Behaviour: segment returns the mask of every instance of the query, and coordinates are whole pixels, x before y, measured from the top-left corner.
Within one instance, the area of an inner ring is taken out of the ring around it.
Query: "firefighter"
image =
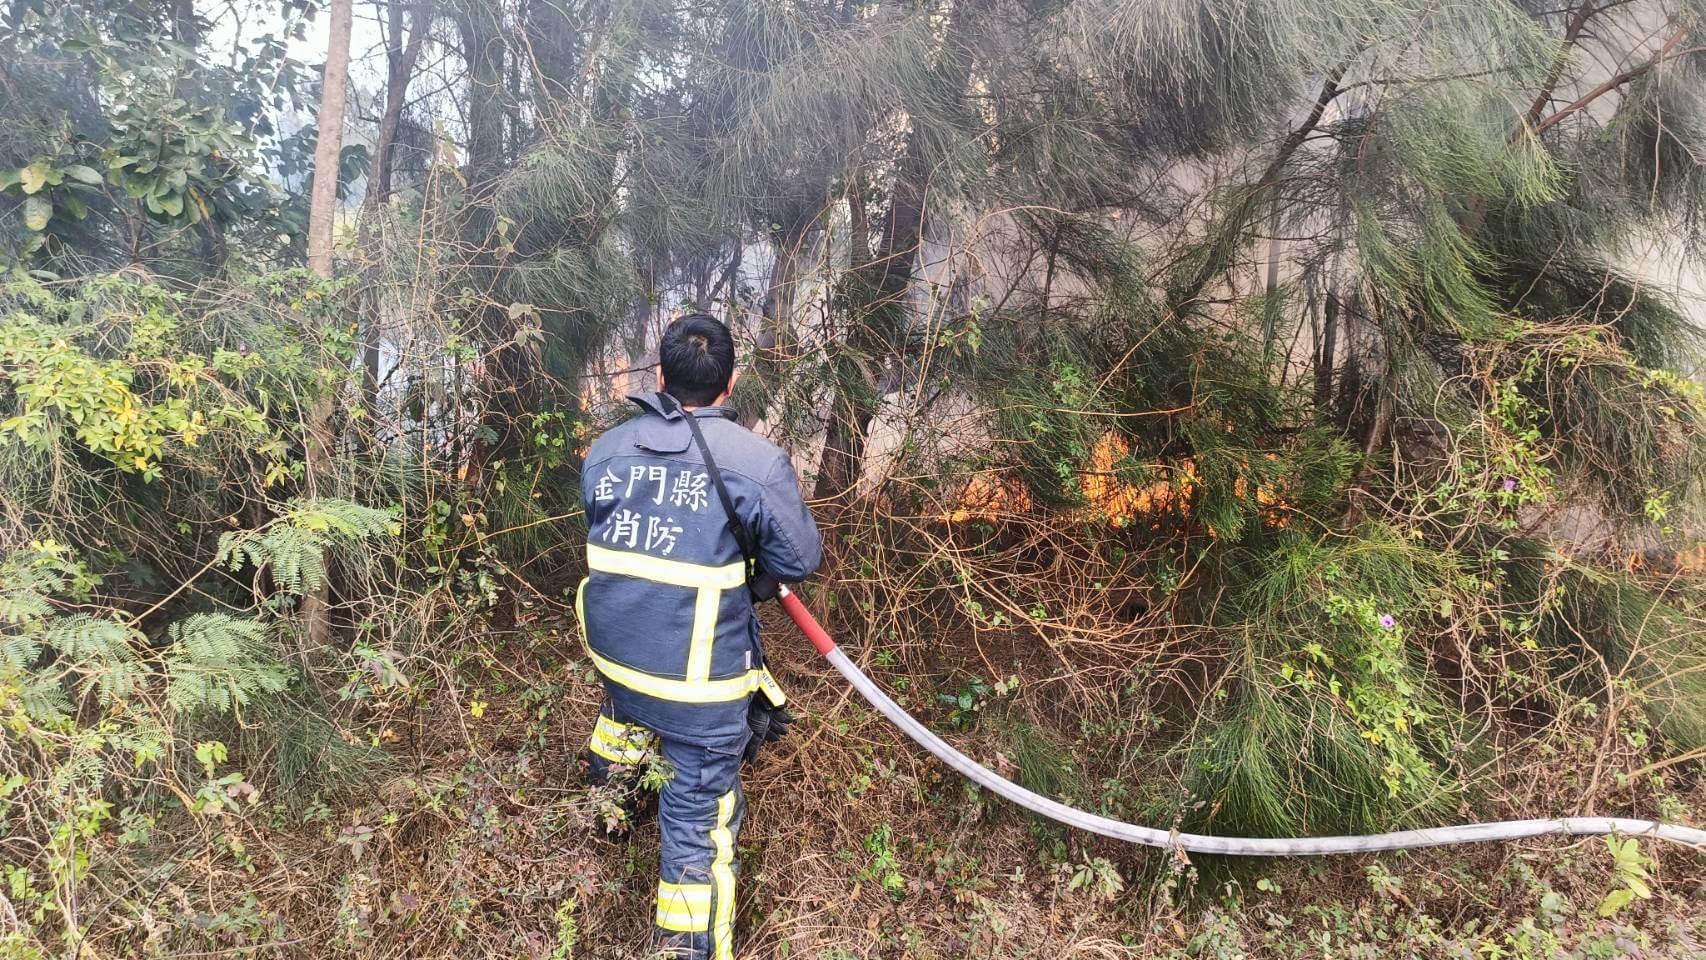
[[[738,769],[761,745],[786,731],[785,697],[763,661],[753,601],[774,596],[774,581],[797,582],[810,576],[821,562],[821,538],[801,494],[793,465],[783,451],[739,425],[726,407],[735,365],[735,345],[725,324],[698,312],[674,320],[660,338],[658,393],[631,395],[640,413],[596,439],[583,464],[582,493],[588,525],[587,567],[576,601],[588,654],[603,679],[605,698],[586,751],[590,782],[608,782],[613,764],[642,769],[660,755],[670,773],[657,798],[662,847],[653,943],[666,955],[687,960],[732,960],[735,910],[736,842],[744,808]]]

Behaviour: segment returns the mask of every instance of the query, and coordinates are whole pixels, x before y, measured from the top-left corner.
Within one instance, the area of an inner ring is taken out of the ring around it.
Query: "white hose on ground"
[[[1391,832],[1364,836],[1313,837],[1296,839],[1220,837],[1167,831],[1125,823],[1067,806],[1005,779],[952,747],[900,707],[838,648],[832,646],[823,654],[859,693],[908,736],[960,774],[1013,803],[1068,826],[1132,843],[1199,853],[1244,856],[1312,856],[1392,850],[1489,841],[1513,840],[1556,834],[1570,836],[1618,835],[1651,837],[1706,849],[1706,831],[1647,820],[1609,817],[1572,817],[1495,822]]]

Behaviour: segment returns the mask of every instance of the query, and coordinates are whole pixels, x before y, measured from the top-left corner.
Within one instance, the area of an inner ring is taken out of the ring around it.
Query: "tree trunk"
[[[529,406],[522,393],[533,387],[528,349],[515,342],[513,326],[506,311],[497,304],[500,269],[493,251],[498,242],[494,197],[505,159],[505,46],[494,6],[481,0],[463,0],[454,13],[467,66],[465,198],[459,212],[459,231],[471,254],[468,261],[469,285],[475,295],[472,312],[487,349],[481,378],[484,408],[479,417],[484,439],[473,442],[468,465],[468,483],[477,487],[486,464],[519,450],[522,441],[516,420]]]
[[[526,50],[535,114],[539,122],[559,126],[571,123],[571,116],[565,105],[573,105],[580,98],[583,75],[581,48],[583,42],[581,17],[587,10],[554,0],[524,3],[522,23],[528,39]]]
[[[333,232],[347,88],[353,0],[331,0],[328,45],[322,85],[322,100],[317,118],[317,135],[314,153],[314,175],[309,201],[309,222],[307,244],[307,259],[309,268],[324,278],[332,277]]]
[[[1584,0],[1575,9],[1566,25],[1565,32],[1551,68],[1527,111],[1523,128],[1512,133],[1513,142],[1518,138],[1528,135],[1538,124],[1569,62],[1570,57],[1588,21],[1596,12],[1596,0]]]
[[[862,472],[869,428],[876,412],[880,379],[877,368],[901,354],[909,307],[907,299],[923,228],[928,174],[921,147],[922,133],[915,130],[898,170],[887,211],[882,221],[879,250],[865,262],[853,265],[848,310],[852,322],[843,352],[856,372],[840,379],[813,496],[820,498],[848,496],[855,491]],[[858,213],[863,211],[862,202],[851,208]]]
[[[802,274],[802,260],[821,213],[821,208],[801,213],[770,236],[774,252],[751,371],[759,389],[746,393],[755,399],[745,404],[740,411],[741,422],[750,429],[765,413],[769,398],[781,378],[783,368],[793,349],[794,312],[798,284]]]
[[[1281,310],[1278,297],[1281,239],[1279,234],[1281,219],[1280,197],[1277,191],[1269,196],[1270,205],[1268,229],[1269,235],[1269,246],[1266,266],[1264,311],[1263,350],[1264,362],[1269,364],[1273,362]],[[1290,357],[1282,357],[1281,378],[1283,382],[1286,366]]]
[[[423,0],[415,7],[413,21],[405,40],[403,34],[402,6],[393,2],[388,9],[391,36],[386,54],[388,63],[385,107],[379,124],[373,172],[374,189],[369,192],[366,202],[380,204],[389,199],[393,188],[395,140],[406,101],[406,94],[431,27],[434,10],[433,0]]]
[[[1314,367],[1314,401],[1319,416],[1328,416],[1332,403],[1340,313],[1341,306],[1336,281],[1329,282],[1323,298],[1323,325]]]
[[[855,492],[863,470],[865,451],[881,388],[878,368],[901,359],[909,317],[908,295],[925,222],[927,193],[931,171],[925,144],[926,132],[914,117],[890,192],[889,204],[879,226],[879,247],[867,261],[851,264],[846,308],[851,324],[842,352],[858,369],[853,377],[842,377],[838,385],[814,493],[817,498],[846,497]],[[965,48],[964,29],[975,20],[976,10],[960,7],[948,25],[943,49],[936,68],[945,90],[964,91],[971,77],[971,52]],[[852,249],[856,258],[868,242],[866,228],[855,223]],[[864,197],[854,196],[849,209],[856,219],[863,219]],[[856,194],[863,185],[855,181]]]
[[[874,416],[875,402],[867,393],[874,385],[874,378],[864,375],[862,368],[856,383],[839,383],[829,420],[814,493],[815,497],[824,498],[836,496],[856,486],[870,421]],[[855,175],[848,196],[850,279],[858,283],[861,271],[869,271],[875,262],[870,250],[870,223],[864,195],[865,183],[863,175]],[[849,334],[849,341],[859,339],[866,316],[854,316],[855,327]]]
[[[621,392],[625,394],[654,390],[656,385],[656,371],[642,369],[651,351],[649,341],[657,306],[655,272],[647,270],[640,273],[637,279],[640,289],[635,298],[631,318],[631,337],[627,354],[627,366],[629,372],[625,374]]]
[[[433,1],[424,0],[416,7],[412,28],[405,41],[403,34],[403,6],[396,0],[392,0],[387,9],[388,27],[386,102],[379,126],[374,159],[367,192],[358,219],[358,248],[364,257],[371,251],[373,222],[389,199],[392,189],[396,135],[406,101],[406,94],[431,24]],[[369,294],[362,319],[363,404],[371,424],[376,413],[380,352],[380,322],[382,307],[379,296]]]
[[[314,156],[314,179],[310,197],[308,253],[309,267],[325,280],[333,276],[332,234],[347,89],[353,0],[331,0],[328,42]],[[331,439],[329,433],[335,395],[330,392],[315,400],[307,412],[305,447],[305,472],[308,497],[317,497],[328,494]],[[329,592],[325,577],[319,586],[305,594],[301,610],[306,627],[308,651],[321,650],[330,639]]]
[[[711,304],[723,299],[726,295],[729,308],[728,314],[733,320],[738,286],[738,279],[743,257],[743,247],[741,238],[737,235],[734,239],[732,252],[716,284],[713,288],[703,309],[709,309]]]
[[[1341,528],[1348,530],[1356,524],[1362,515],[1362,502],[1369,495],[1364,488],[1373,480],[1375,459],[1384,446],[1397,409],[1397,392],[1392,382],[1396,369],[1390,352],[1376,387],[1379,391],[1374,412],[1361,445],[1362,461],[1349,489],[1345,511],[1341,521]]]

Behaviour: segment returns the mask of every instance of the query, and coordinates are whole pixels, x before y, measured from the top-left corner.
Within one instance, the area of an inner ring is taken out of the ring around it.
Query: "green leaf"
[[[102,179],[101,175],[91,167],[80,164],[73,164],[63,168],[63,173],[83,183],[94,185],[101,183]]]
[[[67,192],[60,197],[60,205],[72,218],[80,221],[87,217],[89,209],[86,203],[79,197],[74,194]]]
[[[10,168],[0,169],[0,192],[9,189],[20,182],[22,170]]]
[[[40,195],[27,197],[23,207],[24,222],[27,228],[33,231],[43,231],[53,216],[53,204],[49,198]]]
[[[175,217],[182,215],[184,207],[184,198],[180,193],[159,198],[159,208],[168,215]]]
[[[38,160],[18,171],[25,195],[35,195],[46,186],[51,172],[46,160]]]
[[[1635,892],[1627,888],[1623,888],[1609,892],[1598,907],[1598,914],[1602,917],[1609,917],[1625,907],[1635,899]]]

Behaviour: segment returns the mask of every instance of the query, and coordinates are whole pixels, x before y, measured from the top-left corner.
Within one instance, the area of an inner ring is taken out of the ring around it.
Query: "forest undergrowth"
[[[374,503],[293,498],[264,458],[287,447],[314,395],[351,346],[302,340],[299,316],[337,310],[338,289],[298,272],[203,300],[123,278],[71,285],[12,284],[3,352],[18,403],[7,483],[31,539],[7,561],[7,844],[27,854],[7,866],[11,956],[640,957],[657,840],[602,840],[616,797],[583,785],[577,758],[600,695],[566,601],[579,569],[574,503],[552,487],[597,416],[534,421],[525,434],[542,451],[519,473],[497,465],[479,498],[463,478],[393,456],[343,458],[336,483]],[[1353,536],[1302,529],[1278,468],[1215,516],[1249,523],[1236,541],[1201,521],[1200,472],[1172,482],[1092,469],[1072,478],[1077,506],[1037,504],[1017,477],[994,483],[981,461],[949,459],[928,475],[898,469],[888,499],[817,504],[834,549],[828,574],[803,592],[849,650],[907,707],[991,768],[1059,799],[1120,819],[1213,832],[1289,835],[1585,812],[1695,821],[1706,797],[1687,743],[1697,728],[1686,688],[1700,610],[1686,556],[1601,573],[1516,535],[1452,550],[1463,527],[1367,512]],[[741,925],[749,957],[1694,956],[1700,947],[1700,856],[1636,839],[1552,841],[1310,862],[1244,863],[1129,847],[1028,818],[929,760],[862,703],[771,610],[768,648],[804,719],[749,772]],[[313,648],[295,612],[303,595],[336,580],[337,643]],[[1465,501],[1493,520],[1521,507],[1496,486]],[[1460,639],[1502,631],[1524,638],[1506,647]],[[1548,633],[1592,627],[1587,648]],[[1084,462],[1118,462],[1105,444]]]
[[[767,617],[772,657],[804,720],[747,774],[748,819],[741,841],[743,957],[1111,957],[1694,957],[1706,942],[1697,908],[1703,884],[1697,855],[1639,841],[1626,855],[1598,840],[1534,842],[1323,860],[1227,864],[1070,833],[978,792],[921,753],[835,679],[781,618]],[[611,798],[582,785],[576,759],[601,695],[559,606],[541,599],[507,631],[473,623],[443,631],[396,666],[410,681],[362,700],[348,737],[385,749],[357,782],[306,803],[283,784],[202,821],[196,833],[162,821],[152,837],[119,836],[92,846],[104,874],[161,842],[202,846],[167,872],[134,874],[131,887],[91,884],[84,896],[93,911],[86,956],[644,957],[645,901],[655,881],[655,831],[618,844],[600,836]],[[1011,636],[962,628],[855,648],[902,702],[980,761],[1032,787],[1098,812],[1139,820],[1189,808],[1166,722],[1134,681],[1095,681],[1088,662],[1071,671],[1037,664]],[[1596,730],[1579,730],[1576,748],[1515,743],[1488,782],[1499,784],[1488,799],[1455,809],[1445,820],[1548,814],[1559,797],[1580,796],[1596,773]],[[1700,810],[1699,781],[1658,793],[1663,811]],[[1606,902],[1632,882],[1652,894],[1606,916]],[[312,754],[352,749],[341,741],[305,746]]]
[[[839,682],[780,617],[766,616],[771,656],[804,721],[747,773],[748,821],[741,840],[743,957],[1010,957],[1694,957],[1706,942],[1697,908],[1703,884],[1697,855],[1640,841],[1625,850],[1599,840],[1545,841],[1323,860],[1227,863],[1074,834],[977,791],[925,756]],[[154,837],[120,837],[93,846],[106,872],[164,840],[205,845],[165,874],[136,874],[131,888],[91,885],[86,902],[97,905],[87,955],[374,957],[644,957],[645,901],[655,881],[655,831],[618,843],[600,835],[613,798],[582,785],[577,754],[601,697],[559,603],[537,596],[506,630],[463,616],[397,663],[391,685],[367,679],[345,738],[385,750],[357,781],[306,803],[283,783],[204,821],[196,835],[161,822]],[[1100,813],[1166,826],[1196,804],[1182,786],[1176,738],[1148,671],[1124,677],[1101,661],[1107,650],[1041,664],[1017,631],[964,624],[879,637],[876,630],[849,645],[900,701],[980,761],[1022,783]],[[1513,739],[1495,770],[1478,772],[1488,796],[1450,809],[1442,821],[1569,813],[1547,805],[1591,792],[1603,769],[1598,722]],[[1706,800],[1697,779],[1637,793],[1655,808],[1615,800],[1593,812],[1643,814],[1654,808],[1684,820]],[[328,740],[309,752],[347,752],[353,743]],[[1651,893],[1611,911],[1619,890]],[[858,635],[860,624],[841,616],[842,636]]]

